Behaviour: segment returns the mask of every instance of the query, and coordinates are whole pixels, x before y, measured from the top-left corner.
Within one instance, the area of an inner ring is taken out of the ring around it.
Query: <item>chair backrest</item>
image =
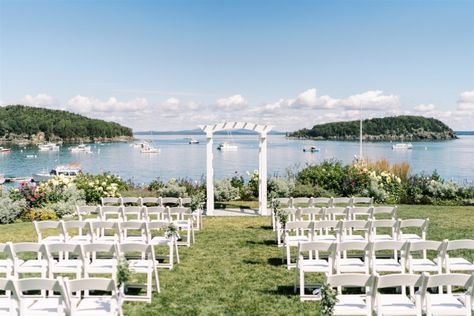
[[[141,201],[142,206],[157,206],[162,205],[162,202],[160,197],[143,197],[142,196]]]
[[[180,196],[179,201],[179,206],[181,206],[181,207],[189,205],[191,202],[192,201],[190,197],[185,198],[181,198]]]
[[[351,198],[349,197],[332,197],[331,200],[331,207],[337,207],[338,205],[342,205],[343,207],[350,206],[351,202]]]
[[[313,234],[313,222],[309,221],[295,221],[291,222],[287,222],[285,226],[285,236],[294,235],[298,236],[307,235],[307,234],[312,236]]]
[[[373,198],[371,197],[352,197],[351,202],[351,206],[355,206],[361,204],[367,204],[368,206],[372,206],[373,204]]]
[[[141,206],[142,202],[140,197],[121,197],[120,199],[120,203],[121,205],[125,205],[132,204],[137,206]]]
[[[144,209],[146,221],[170,221],[169,207],[159,206],[149,206],[151,207],[145,207]]]
[[[313,225],[315,232],[318,231],[320,235],[323,234],[327,234],[331,231],[335,233],[335,234],[339,234],[340,232],[340,221],[332,220],[326,220],[322,221],[317,221],[313,222]]]
[[[191,214],[191,209],[186,207],[169,207],[169,214],[172,220],[183,220],[187,219],[186,216]]]
[[[298,253],[314,251],[322,252],[335,253],[336,247],[336,243],[331,242],[317,241],[311,241],[309,242],[300,242],[298,246]]]
[[[370,231],[371,227],[371,221],[363,220],[347,220],[345,221],[340,221],[340,233],[341,237],[352,234],[353,230],[363,230],[364,232],[365,237],[368,237],[367,233]]]
[[[331,199],[332,198],[326,197],[318,197],[316,198],[312,198],[312,202],[311,204],[316,207],[317,206],[326,207],[330,207]]]
[[[376,284],[378,289],[392,288],[396,287],[409,288],[411,292],[411,295],[414,295],[414,288],[418,288],[422,289],[427,279],[425,275],[413,274],[391,274],[387,275],[378,276]],[[402,289],[402,293],[404,292]]]
[[[307,207],[305,208],[299,208],[297,217],[303,220],[313,221],[322,220],[324,216],[325,208],[313,207]]]
[[[109,235],[114,236],[117,241],[119,240],[119,230],[118,223],[113,221],[95,221],[90,223],[92,230],[93,240],[97,239],[98,237],[102,237],[106,235]]]
[[[278,202],[278,207],[281,208],[285,207],[289,207],[291,203],[291,198],[275,198],[274,201]]]
[[[463,287],[466,289],[472,288],[474,284],[474,273],[472,274],[449,273],[447,274],[443,274],[429,275],[425,274],[427,281],[425,282],[425,286],[423,290],[426,294],[426,289],[438,287],[440,289],[446,286],[447,287],[455,286],[459,287]]]
[[[120,235],[119,233],[120,241],[120,242],[124,242],[125,239],[131,236],[137,237],[141,237],[142,241],[145,242],[147,238],[148,234],[146,222],[144,221],[128,221],[126,222],[122,222],[118,223],[119,229]]]
[[[309,207],[310,205],[311,198],[309,197],[298,197],[296,198],[291,198],[291,206],[296,208],[297,207]]]
[[[400,219],[399,222],[399,227],[400,229],[407,228],[419,228],[423,230],[426,230],[427,228],[429,223],[429,219],[404,219],[406,220]]]
[[[338,220],[340,219],[345,220],[349,219],[349,213],[348,215],[349,208],[347,207],[330,207],[325,209],[325,219],[328,220]]]
[[[140,220],[144,218],[144,207],[140,206],[123,206],[122,208],[122,212],[124,221],[135,220]]]
[[[359,217],[362,217],[366,219],[369,219],[373,217],[373,207],[369,206],[365,207],[366,206],[353,206],[348,208],[348,218],[351,219],[356,220],[358,216]]]
[[[373,215],[374,219],[377,215],[385,214],[387,214],[389,215],[391,219],[396,219],[397,215],[397,206],[377,206],[373,208]]]
[[[162,206],[171,205],[179,206],[179,198],[175,197],[161,197],[161,200]]]
[[[101,206],[100,209],[101,216],[102,220],[114,219],[117,220],[123,220],[123,207],[121,206],[113,206],[107,205],[105,206]]]
[[[407,248],[407,252],[414,252],[427,250],[431,250],[436,251],[440,253],[442,253],[447,245],[447,243],[439,241],[428,240],[426,241],[422,241],[408,242]]]
[[[371,220],[371,229],[370,236],[371,238],[377,235],[377,230],[380,229],[390,229],[390,233],[395,240],[397,237],[398,223],[396,220],[392,219],[387,219],[385,220]]]
[[[33,222],[37,236],[37,241],[40,242],[44,239],[43,232],[45,230],[53,230],[53,234],[56,235],[63,235],[63,229],[61,221],[56,221],[49,220],[45,221],[33,221]]]
[[[36,278],[27,278],[14,280],[14,283],[16,283],[18,292],[19,292],[20,296],[31,296],[24,293],[37,290],[44,290],[53,292],[59,292],[61,297],[65,302],[67,299],[62,282],[62,277],[58,277],[56,279]]]
[[[46,247],[48,255],[48,259],[51,261],[55,256],[56,258],[55,254],[59,254],[58,258],[61,259],[61,253],[68,253],[78,255],[76,256],[82,260],[84,256],[83,250],[80,244],[66,243],[51,243],[46,245]]]
[[[96,215],[100,215],[100,211],[99,206],[88,206],[80,205],[82,206],[76,205],[76,214],[80,220],[84,220],[84,216]]]
[[[353,287],[361,288],[370,289],[372,293],[375,287],[376,277],[375,275],[359,274],[339,274],[337,275],[327,275],[326,282],[332,287],[337,287],[340,295],[341,293],[341,288],[355,288]]]
[[[29,305],[34,305],[27,299],[36,298],[43,299],[45,296],[46,291],[48,291],[47,298],[58,298],[60,303],[56,306],[47,305],[44,302],[43,313],[46,306],[50,314],[59,315],[69,310],[69,299],[63,284],[63,280],[60,276],[54,279],[36,278],[31,278],[17,279],[13,281],[17,294],[19,297],[19,304],[20,306],[19,315],[29,315],[33,312],[28,309]],[[56,313],[50,309],[56,309]],[[36,294],[38,290],[41,294]],[[55,293],[59,293],[59,295],[53,294]]]
[[[152,245],[145,243],[140,243],[135,242],[131,243],[121,243],[117,245],[120,256],[125,257],[129,254],[141,254],[141,257],[149,260],[153,260],[153,264],[156,264],[155,259],[155,253],[153,245]]]
[[[354,251],[362,251],[366,252],[367,255],[370,250],[370,246],[371,247],[370,243],[366,241],[343,241],[337,243],[336,251],[340,254],[341,252]]]
[[[116,245],[117,244],[107,243],[93,243],[91,244],[85,244],[82,246],[84,255],[87,258],[92,259],[90,258],[95,258],[95,254],[99,253],[104,255],[102,257],[117,258],[118,256]]]
[[[295,221],[299,219],[298,216],[299,215],[298,210],[299,209],[295,208],[289,207],[291,208],[281,208],[280,211],[286,213],[288,217],[288,221]]]
[[[79,235],[88,234],[92,237],[92,228],[91,223],[90,221],[74,220],[70,220],[68,221],[63,221],[62,225],[63,227],[63,232],[65,236],[65,240],[66,242],[69,237],[71,237],[71,230],[73,230],[77,229],[79,234]]]
[[[384,251],[384,255],[386,255],[385,251],[391,251],[393,255],[392,256],[393,259],[398,259],[398,253],[402,254],[401,255],[401,259],[402,265],[404,264],[406,255],[405,257],[408,242],[398,241],[378,241],[376,242],[371,242],[371,249],[370,253],[372,259],[377,257],[377,252],[380,251]]]
[[[102,206],[109,205],[120,205],[121,203],[121,198],[117,197],[101,197],[101,204]]]
[[[447,242],[446,251],[456,250],[463,249],[467,249],[474,250],[474,240],[468,239],[464,239],[466,240],[450,240]]]
[[[9,253],[10,258],[15,262],[23,257],[17,254],[25,254],[25,258],[31,257],[27,254],[34,254],[40,257],[46,258],[48,255],[45,245],[43,244],[31,242],[25,242],[21,243],[8,243],[7,249]]]
[[[71,280],[65,279],[66,290],[71,298],[75,293],[86,291],[90,291],[88,295],[90,296],[94,296],[94,293],[98,293],[95,291],[103,291],[112,292],[112,295],[117,298],[118,292],[117,285],[113,279],[105,278],[87,278],[83,279],[79,279]]]

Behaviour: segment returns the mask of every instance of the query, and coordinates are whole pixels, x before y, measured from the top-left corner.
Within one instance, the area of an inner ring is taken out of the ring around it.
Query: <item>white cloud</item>
[[[303,107],[307,107],[315,109],[329,109],[337,106],[338,100],[326,95],[319,97],[317,95],[317,89],[311,88],[299,94],[295,100],[288,99],[287,102],[292,106],[298,108]]]
[[[432,104],[420,104],[416,106],[415,106],[414,110],[418,112],[429,112],[434,110],[435,108],[436,107]]]
[[[354,95],[342,100],[337,101],[337,105],[342,106],[348,108],[358,108],[362,105],[363,110],[368,110],[385,111],[391,109],[395,109],[400,107],[399,97],[395,95],[384,95],[383,91],[377,90],[373,90],[362,93]]]
[[[248,105],[248,101],[239,94],[237,94],[232,96],[224,98],[221,98],[216,101],[216,104],[218,108],[228,110],[236,110],[244,108]]]
[[[466,91],[462,93],[461,94],[458,101],[458,110],[463,111],[474,111],[474,91]]]
[[[107,101],[102,101],[94,97],[89,97],[78,95],[69,100],[66,104],[66,108],[73,111],[82,113],[91,112],[128,112],[141,111],[147,109],[148,105],[148,102],[146,98],[139,98],[124,102],[119,101],[114,97],[110,97]]]
[[[29,95],[24,96],[21,100],[21,104],[37,107],[53,107],[57,105],[57,100],[53,97],[47,94],[43,93],[40,93],[35,96]]]

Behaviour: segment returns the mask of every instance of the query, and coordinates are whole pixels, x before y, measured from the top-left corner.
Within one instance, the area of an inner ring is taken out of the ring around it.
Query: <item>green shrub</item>
[[[233,187],[230,178],[226,178],[215,182],[215,188],[214,193],[216,201],[231,201],[238,200],[240,197],[239,193],[240,193],[238,188]]]
[[[170,179],[164,186],[158,190],[158,193],[163,197],[185,197],[186,195],[186,187],[182,185],[175,179]]]
[[[26,200],[22,199],[14,200],[9,197],[11,196],[5,196],[1,195],[0,198],[0,224],[8,224],[14,222],[18,217],[25,209],[27,206]]]
[[[106,173],[98,175],[92,175],[88,174],[79,176],[75,179],[75,183],[78,189],[84,190],[86,202],[89,204],[96,204],[100,203],[101,197],[119,197],[121,196],[120,192],[125,190],[129,187],[127,185],[120,177]]]
[[[289,197],[294,190],[295,186],[294,181],[285,179],[286,178],[278,177],[273,177],[268,180],[267,185],[267,190],[268,194],[270,194],[274,193],[275,198],[276,197]]]
[[[33,209],[28,209],[23,212],[20,217],[23,221],[27,221],[30,222],[35,220],[38,221],[50,220],[54,220],[58,219],[58,218],[56,214],[53,210],[45,208],[31,208]]]

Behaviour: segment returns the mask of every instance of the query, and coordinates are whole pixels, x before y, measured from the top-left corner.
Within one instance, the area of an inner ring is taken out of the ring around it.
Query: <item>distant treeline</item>
[[[398,116],[394,117],[376,118],[363,120],[363,135],[365,139],[376,140],[389,140],[402,138],[415,140],[420,139],[449,139],[456,138],[455,132],[442,122],[436,119],[419,116]],[[316,125],[311,129],[302,129],[289,134],[290,137],[303,138],[328,139],[346,139],[350,140],[359,138],[359,121],[348,121],[346,122],[338,122]]]
[[[81,115],[65,111],[31,107],[20,105],[12,105],[4,107],[0,107],[0,137],[6,137],[12,134],[17,135],[26,134],[30,136],[43,132],[46,139],[50,139],[53,135],[64,140],[83,138],[110,138],[122,136],[133,136],[132,129],[113,122],[108,122],[101,120],[88,118]]]

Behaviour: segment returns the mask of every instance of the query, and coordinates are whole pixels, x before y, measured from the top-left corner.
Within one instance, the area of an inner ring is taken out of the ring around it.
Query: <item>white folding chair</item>
[[[63,230],[64,238],[65,242],[70,243],[80,244],[91,243],[93,240],[93,235],[91,221],[74,220],[70,221],[63,221]]]
[[[146,274],[146,295],[132,295],[124,293],[124,300],[129,301],[144,301],[151,303],[152,299],[153,281],[153,276],[155,279],[155,287],[158,293],[160,292],[158,273],[153,245],[151,245],[144,243],[122,243],[117,245],[121,257],[126,259],[129,269],[136,274]],[[124,289],[127,290],[127,284],[124,284]]]
[[[415,288],[422,289],[426,279],[423,275],[411,274],[391,274],[389,275],[378,276],[377,281],[377,288],[375,300],[374,309],[378,316],[406,315],[409,316],[422,316],[422,305],[420,293],[415,292]],[[380,293],[379,290],[386,290],[392,288],[396,288],[396,293]],[[407,294],[407,287],[409,290],[409,294]],[[402,289],[399,292],[398,289]]]
[[[191,211],[189,208],[181,207],[169,207],[169,213],[171,217],[172,223],[177,227],[179,231],[186,231],[186,240],[182,241],[177,241],[177,245],[184,245],[190,248],[191,244],[195,242],[195,237],[192,218]]]
[[[334,307],[333,315],[361,315],[372,316],[372,303],[374,299],[376,276],[361,274],[341,274],[339,275],[328,275],[326,281],[328,285],[334,288],[337,288],[337,301]],[[362,293],[352,294],[343,294],[342,289],[346,289],[348,288],[360,288],[364,289]]]
[[[324,197],[318,197],[316,198],[312,198],[312,202],[311,203],[313,207],[330,207],[331,199],[332,198]]]
[[[363,204],[361,205],[373,206],[373,198],[371,197],[352,197],[350,202],[350,206],[354,207]]]
[[[84,221],[89,221],[100,220],[100,207],[98,206],[82,206],[76,205],[76,216],[77,214],[79,220]]]
[[[377,207],[373,207],[373,219],[378,219],[376,218],[383,219],[387,219],[386,217],[388,217],[393,220],[397,220],[397,207],[395,206],[375,206]],[[385,217],[386,218],[379,218],[381,217]]]
[[[115,243],[119,242],[120,235],[119,231],[118,222],[114,221],[99,221],[95,222],[91,222],[90,224],[92,228],[92,243]]]
[[[339,239],[341,241],[369,241],[369,235],[371,228],[371,222],[364,220],[349,220],[340,222]],[[361,232],[361,234],[353,234],[356,230]]]
[[[145,220],[149,222],[152,221],[157,221],[165,223],[170,223],[171,219],[169,212],[169,208],[168,207],[160,206],[151,206],[149,207],[144,207]]]
[[[370,220],[373,216],[373,207],[369,206],[350,206],[348,210],[348,219],[353,220],[359,220],[363,219],[366,220]]]
[[[299,208],[298,212],[299,212],[298,216],[300,220],[307,221],[315,221],[324,220],[324,216],[325,208],[313,207],[307,207],[303,208]]]
[[[141,206],[142,202],[140,197],[121,197],[120,200],[120,204],[124,206],[130,206],[132,205]]]
[[[405,260],[406,242],[400,241],[381,241],[377,242],[371,242],[371,254],[370,258],[371,270],[374,273],[404,273],[406,265],[405,264]],[[400,253],[400,260],[398,258]]]
[[[122,305],[116,283],[113,279],[99,278],[87,278],[85,279],[71,280],[65,279],[66,290],[70,299],[70,308],[71,316],[82,316],[86,315],[99,316],[123,316]],[[104,295],[100,295],[98,291],[102,291],[111,292],[111,294]]]
[[[311,198],[309,197],[298,197],[294,198],[291,198],[291,207],[295,208],[302,207],[310,207]]]
[[[145,218],[144,207],[140,206],[123,206],[122,208],[123,220],[126,221],[138,220],[138,221],[146,219]]]
[[[291,252],[291,248],[298,246],[299,242],[303,242],[312,240],[313,234],[313,222],[309,221],[293,221],[286,224],[284,231],[284,245],[286,252],[286,258],[287,268],[290,269],[295,267],[296,263],[292,262]]]
[[[165,222],[157,221],[147,222],[147,230],[148,234],[147,243],[156,246],[160,246],[168,248],[168,254],[155,256],[159,260],[164,262],[158,262],[156,266],[171,269],[173,269],[174,265],[174,253],[176,253],[176,263],[179,263],[179,255],[176,237],[174,236],[169,237],[165,236],[165,231],[169,223]]]
[[[457,251],[461,250],[466,251],[474,251],[474,240],[467,239],[465,240],[453,240],[447,241],[445,252],[443,257],[444,261],[444,266],[446,273],[459,272],[474,272],[474,262],[471,262],[466,259],[462,257],[451,257],[449,254],[450,251]]]
[[[423,309],[427,316],[471,316],[473,296],[474,276],[467,274],[451,274],[424,275],[427,279],[421,293],[423,305]],[[465,292],[458,294],[452,293],[451,288],[454,286],[464,288]],[[433,288],[438,288],[439,293],[431,293],[427,290]],[[446,286],[446,291],[443,290]]]
[[[336,244],[336,253],[334,262],[336,274],[349,273],[358,273],[369,274],[369,266],[370,244],[366,241],[343,241]]]
[[[383,241],[394,241],[398,240],[397,234],[398,228],[398,223],[395,219],[375,220],[375,219],[371,221],[371,231],[369,237],[370,241],[376,242]]]
[[[80,244],[66,243],[58,243],[56,244],[47,244],[46,246],[48,254],[48,272],[49,278],[54,278],[56,274],[74,274],[77,279],[82,277],[83,268],[84,262],[84,254],[82,248]]]
[[[11,276],[13,273],[13,262],[11,256],[10,258],[10,253],[12,253],[8,250],[9,245],[5,243],[0,243],[0,274],[4,274],[6,278],[7,277]]]
[[[0,315],[5,316],[15,316],[19,313],[18,309],[19,305],[19,296],[14,285],[13,280],[5,278],[0,278],[0,292],[3,292],[3,294],[0,294]]]
[[[305,284],[305,273],[312,273],[333,274],[333,262],[336,248],[336,244],[331,242],[317,242],[300,242],[298,246],[298,257],[296,267],[294,292],[296,293],[298,286],[300,291],[300,300],[317,299],[316,295],[305,295],[305,287],[314,287],[314,285]],[[321,259],[322,254],[328,256],[328,260]]]
[[[413,242],[408,242],[405,261],[407,265],[408,273],[420,273],[425,272],[442,274],[442,269],[443,255],[445,250],[446,244],[445,242],[435,241],[415,241]],[[434,260],[429,259],[427,255],[428,251],[436,253],[436,259]]]
[[[118,222],[119,232],[119,243],[131,243],[135,242],[140,243],[145,243],[147,240],[147,234],[148,236],[146,222],[144,221],[129,221],[125,222]]]
[[[101,200],[101,206],[112,205],[121,205],[121,198],[117,197],[102,197]]]
[[[43,278],[47,278],[48,266],[48,256],[45,244],[34,243],[30,242],[26,242],[24,243],[8,243],[9,247],[7,248],[10,253],[10,257],[13,263],[13,272],[15,278],[19,278],[22,274],[28,273],[31,274],[39,274]],[[34,258],[36,259],[29,259]]]
[[[64,238],[63,229],[61,221],[33,221],[37,237],[38,243],[53,243],[64,242]],[[43,236],[47,234],[49,236]]]
[[[313,222],[314,232],[312,240],[315,241],[327,241],[331,242],[339,240],[340,229],[340,221],[332,220],[326,220],[320,221]]]
[[[84,277],[87,278],[92,274],[110,274],[112,279],[116,281],[117,276],[118,256],[118,252],[115,244],[107,243],[94,243],[92,244],[87,244],[83,245],[84,259]]]
[[[162,202],[160,197],[142,197],[141,200],[141,206],[148,206],[146,207],[154,206],[158,206],[162,205]]]
[[[331,207],[336,207],[341,206],[345,208],[351,205],[351,198],[349,197],[332,197],[331,200]]]
[[[63,283],[62,278],[55,279],[35,278],[30,278],[15,280],[13,281],[17,290],[19,305],[19,315],[32,316],[36,316],[53,315],[57,316],[62,315],[68,315],[69,306],[68,299]],[[32,291],[40,291],[41,294],[31,294]],[[59,295],[54,294],[54,292],[59,293]]]
[[[325,209],[324,213],[325,217],[325,220],[348,220],[349,218],[349,208],[347,207],[330,207]]]
[[[107,205],[105,206],[101,206],[100,208],[101,220],[104,221],[116,221],[114,222],[122,221],[124,220],[123,211],[123,207],[121,206],[113,206]]]
[[[407,219],[405,220],[399,220],[397,236],[398,236],[399,240],[406,241],[411,241],[426,240],[427,233],[428,229],[429,219],[424,220],[422,219]],[[407,228],[412,229],[421,229],[421,234],[403,232],[403,230],[406,230]]]

